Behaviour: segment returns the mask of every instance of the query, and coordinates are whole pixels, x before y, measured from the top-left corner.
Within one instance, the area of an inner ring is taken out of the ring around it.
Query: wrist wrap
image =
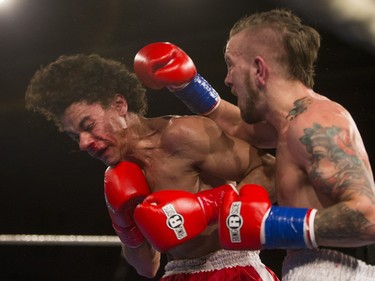
[[[263,231],[262,244],[262,248],[268,248],[272,249],[283,248],[317,248],[318,246],[315,240],[313,225],[316,209],[297,208],[279,207],[274,206],[270,208],[268,216],[265,216],[265,220],[262,224]]]
[[[186,105],[192,112],[203,115],[207,115],[212,112],[216,109],[220,102],[220,97],[216,91],[204,78],[197,74],[191,82],[189,83],[182,89],[175,91],[175,95],[186,104]]]

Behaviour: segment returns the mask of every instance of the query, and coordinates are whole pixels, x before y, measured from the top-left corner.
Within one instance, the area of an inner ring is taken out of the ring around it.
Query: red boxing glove
[[[136,55],[134,61],[134,71],[141,82],[147,87],[151,89],[160,89],[166,87],[173,89],[181,88],[192,80],[193,80],[197,73],[194,63],[185,52],[173,44],[166,42],[156,42],[148,45],[142,48]]]
[[[271,205],[267,191],[262,187],[255,185],[246,185],[241,188],[239,195],[236,191],[227,192],[224,197],[219,219],[219,231],[220,241],[223,247],[227,249],[235,249],[239,250],[248,249],[261,249],[261,226],[263,218]]]
[[[142,48],[136,55],[134,61],[134,70],[139,80],[147,87],[153,89],[159,89],[166,87],[178,97],[192,112],[203,115],[211,114],[219,105],[221,99],[215,89],[201,76],[197,72],[194,63],[185,52],[173,44],[166,42],[156,42],[148,45]]]
[[[316,213],[316,209],[282,207],[276,206],[272,206],[267,193],[263,187],[252,184],[242,186],[239,193],[232,191],[227,192],[224,197],[222,207],[219,218],[219,235],[221,244],[225,249],[238,250],[280,249],[297,248],[317,248],[314,233],[314,218]]]
[[[223,186],[204,191],[194,194],[184,191],[178,190],[165,190],[154,193],[150,195],[140,204],[135,208],[134,217],[138,227],[153,247],[160,252],[165,252],[201,234],[209,224],[217,222],[220,207],[224,193],[235,188],[228,184]]]
[[[145,239],[135,224],[133,216],[135,207],[147,196],[150,194],[149,188],[143,173],[139,166],[131,162],[119,162],[116,166],[110,167],[109,166],[105,172],[104,183],[104,189],[105,199],[112,222],[113,227],[122,242],[128,247],[135,248],[141,245]]]

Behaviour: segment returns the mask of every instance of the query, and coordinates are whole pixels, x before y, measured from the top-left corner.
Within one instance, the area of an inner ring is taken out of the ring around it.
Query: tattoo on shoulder
[[[323,127],[318,124],[314,124],[311,128],[304,129],[304,135],[299,139],[306,147],[307,151],[312,157],[312,168],[308,175],[315,185],[322,192],[333,198],[340,196],[346,191],[346,196],[351,196],[355,193],[370,198],[375,204],[370,182],[368,177],[364,173],[364,165],[357,155],[355,150],[352,145],[350,138],[347,131],[335,126],[329,127]],[[349,190],[352,192],[347,192]]]
[[[312,99],[308,97],[304,97],[304,98],[299,99],[294,102],[294,106],[293,108],[288,114],[286,118],[290,121],[297,117],[300,114],[306,111],[308,106],[308,105],[312,103]]]

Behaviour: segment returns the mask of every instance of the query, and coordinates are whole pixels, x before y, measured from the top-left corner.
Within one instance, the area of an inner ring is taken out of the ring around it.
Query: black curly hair
[[[26,109],[41,113],[49,120],[53,121],[58,128],[62,130],[60,119],[67,107],[74,103],[83,101],[89,104],[98,103],[105,107],[109,106],[115,95],[120,94],[124,96],[128,104],[129,111],[142,115],[146,115],[147,105],[145,90],[134,74],[129,71],[125,65],[114,60],[103,58],[96,54],[87,55],[81,54],[78,54],[69,56],[65,55],[61,56],[55,61],[40,69],[35,73],[28,86],[25,95]]]

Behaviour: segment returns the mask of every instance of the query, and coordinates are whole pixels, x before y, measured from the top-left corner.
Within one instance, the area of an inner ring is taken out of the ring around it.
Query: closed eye
[[[95,125],[95,122],[93,122],[89,124],[84,128],[84,131],[88,132],[92,132],[95,127],[96,123]]]
[[[72,138],[73,141],[78,142],[79,142],[79,135],[74,133],[68,133],[69,137]]]

